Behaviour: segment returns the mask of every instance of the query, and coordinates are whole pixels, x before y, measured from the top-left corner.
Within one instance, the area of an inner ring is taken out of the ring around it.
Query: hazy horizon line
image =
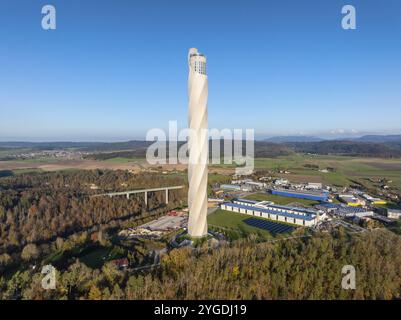
[[[39,139],[26,138],[8,139],[0,139],[0,143],[121,143],[133,141],[147,142],[152,142],[156,140],[147,140],[143,137],[130,138],[92,139]],[[400,133],[394,133],[390,134],[386,133],[374,133],[339,135],[334,136],[322,135],[310,135],[306,134],[304,135],[300,134],[276,135],[266,135],[255,137],[255,141],[263,141],[274,138],[288,138],[292,137],[305,138],[315,138],[325,140],[336,140],[357,139],[366,136],[394,136],[401,135],[401,131]],[[185,140],[171,140],[167,139],[159,141],[172,141],[185,142]],[[216,140],[212,138],[211,140]]]

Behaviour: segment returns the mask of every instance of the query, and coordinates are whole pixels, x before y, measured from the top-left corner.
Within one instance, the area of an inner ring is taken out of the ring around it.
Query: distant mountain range
[[[355,141],[375,142],[383,142],[381,143],[390,142],[401,142],[401,135],[366,135],[359,138],[353,139]]]
[[[310,142],[333,141],[349,141],[372,142],[380,143],[395,142],[401,142],[401,135],[365,135],[365,136],[354,138],[344,138],[326,139],[314,136],[277,136],[269,138],[262,140],[265,141],[275,143],[281,143],[304,142]]]
[[[326,140],[318,137],[310,136],[275,136],[277,137],[273,137],[266,139],[263,140],[263,141],[275,143],[279,143],[296,142],[317,142]]]

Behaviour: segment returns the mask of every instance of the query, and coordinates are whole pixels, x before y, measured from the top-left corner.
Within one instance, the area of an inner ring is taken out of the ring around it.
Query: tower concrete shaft
[[[189,185],[188,198],[189,213],[188,230],[188,234],[192,237],[202,237],[207,235],[207,189],[208,171],[207,167],[208,157],[208,115],[207,110],[208,88],[208,79],[206,73],[206,57],[195,48],[191,48],[188,55],[189,73],[188,85],[189,105],[189,136],[188,147],[189,153],[188,176]]]

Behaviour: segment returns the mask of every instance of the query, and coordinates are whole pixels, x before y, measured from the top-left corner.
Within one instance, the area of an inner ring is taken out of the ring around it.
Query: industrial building
[[[266,188],[266,183],[262,182],[255,182],[250,179],[245,179],[241,180],[233,180],[231,181],[231,185],[227,184],[222,184],[221,187],[222,189],[235,190],[248,191],[252,191],[256,189],[260,190]]]
[[[301,226],[311,226],[315,225],[319,218],[317,212],[314,210],[284,206],[272,204],[271,202],[265,201],[260,202],[256,201],[241,199],[237,199],[230,203],[224,203],[220,205],[221,209],[229,211],[241,213],[273,220]]]
[[[346,217],[348,218],[352,217],[356,217],[360,218],[368,216],[373,216],[373,211],[370,211],[360,207],[346,206],[343,204],[336,204],[326,203],[324,204],[320,204],[315,206],[316,209],[323,212],[342,217]]]
[[[224,201],[224,199],[218,198],[208,198],[208,202],[211,203],[223,203]]]
[[[231,184],[238,185],[244,184],[248,182],[252,182],[252,180],[250,179],[236,179],[238,180],[233,180],[232,179]]]
[[[277,195],[279,196],[295,198],[311,200],[318,201],[328,201],[329,196],[329,192],[325,190],[313,191],[300,190],[286,189],[277,188],[275,189],[271,189],[270,191],[273,195]]]
[[[280,179],[276,179],[274,182],[275,185],[280,186],[284,186],[289,185],[289,181],[286,179],[278,178]]]
[[[221,184],[220,187],[221,189],[226,190],[237,191],[241,191],[241,186],[239,185],[223,184]]]
[[[266,188],[266,183],[260,182],[248,181],[244,184],[246,185],[256,189],[261,189]]]
[[[362,194],[362,197],[371,203],[371,204],[376,205],[385,205],[387,202],[385,200],[378,198],[373,197],[367,194]]]
[[[401,210],[393,209],[387,209],[387,217],[393,219],[397,219],[401,218]]]
[[[366,204],[366,202],[358,197],[355,196],[351,194],[341,194],[338,196],[341,201],[345,203],[349,206],[357,207],[358,206],[362,206]]]
[[[306,184],[305,188],[309,190],[319,190],[323,188],[323,187],[322,183],[314,183],[310,182]]]

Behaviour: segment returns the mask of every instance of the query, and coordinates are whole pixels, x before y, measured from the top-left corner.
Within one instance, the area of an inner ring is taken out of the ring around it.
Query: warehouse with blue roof
[[[271,194],[286,197],[302,199],[318,201],[324,202],[328,201],[329,196],[329,192],[325,190],[316,191],[296,190],[284,189],[278,188],[276,189],[272,189],[270,190]]]

